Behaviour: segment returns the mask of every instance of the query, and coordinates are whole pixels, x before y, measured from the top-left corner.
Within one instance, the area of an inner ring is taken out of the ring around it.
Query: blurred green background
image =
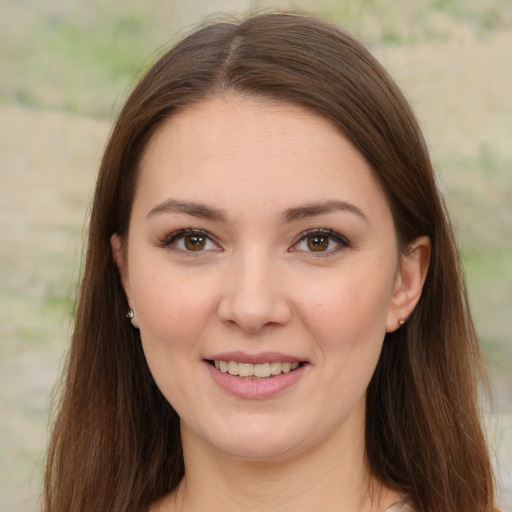
[[[459,240],[473,308],[496,392],[496,410],[489,417],[489,438],[495,450],[504,507],[512,509],[512,0],[305,0],[264,2],[253,0],[145,0],[3,0],[0,4],[0,360],[0,512],[29,512],[38,510],[41,471],[49,419],[49,398],[68,344],[75,289],[80,267],[84,226],[98,162],[112,122],[128,92],[144,71],[167,47],[213,13],[242,13],[269,8],[302,9],[323,14],[359,36],[396,78],[410,100],[424,127]]]

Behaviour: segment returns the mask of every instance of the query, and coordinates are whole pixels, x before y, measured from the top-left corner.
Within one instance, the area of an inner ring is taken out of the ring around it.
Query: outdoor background
[[[496,392],[495,412],[487,412],[490,442],[495,452],[504,506],[512,511],[512,0],[299,0],[282,2],[182,0],[0,0],[0,454],[0,512],[33,512],[39,509],[40,478],[50,417],[50,395],[67,349],[86,218],[99,159],[113,119],[137,78],[170,44],[210,13],[234,13],[271,7],[313,10],[331,18],[363,39],[395,77],[411,101],[426,132],[460,244],[474,312]]]

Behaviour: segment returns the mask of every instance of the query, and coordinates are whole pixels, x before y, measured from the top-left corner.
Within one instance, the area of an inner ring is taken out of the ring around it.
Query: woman
[[[329,24],[310,17],[284,14],[254,16],[240,24],[220,23],[195,32],[161,58],[140,82],[122,109],[103,157],[91,216],[88,250],[61,404],[48,454],[45,510],[190,511],[232,510],[477,512],[494,511],[493,475],[477,409],[477,385],[483,374],[480,352],[471,320],[452,233],[436,186],[425,143],[409,106],[389,76],[361,44]]]

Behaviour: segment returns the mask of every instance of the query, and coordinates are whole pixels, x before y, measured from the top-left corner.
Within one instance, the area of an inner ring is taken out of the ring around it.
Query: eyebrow
[[[227,222],[227,215],[223,210],[217,209],[200,203],[185,201],[180,201],[173,199],[168,199],[152,208],[147,215],[148,218],[165,213],[181,213],[196,217],[223,222]]]
[[[322,202],[305,204],[285,210],[281,216],[281,223],[293,222],[303,219],[331,213],[339,211],[352,213],[367,221],[367,217],[360,208],[350,202],[337,200],[328,200]],[[200,218],[222,222],[227,222],[227,215],[225,211],[200,203],[189,201],[181,201],[174,199],[168,199],[152,208],[147,215],[147,219],[160,214],[173,213],[180,213]]]
[[[346,201],[334,200],[330,200],[322,202],[316,203],[311,203],[288,209],[283,213],[282,217],[284,222],[292,222],[307,218],[335,212],[339,211],[352,213],[367,221],[367,217],[361,209],[352,203]]]

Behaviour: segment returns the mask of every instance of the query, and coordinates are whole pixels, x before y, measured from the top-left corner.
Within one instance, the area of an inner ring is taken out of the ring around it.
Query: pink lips
[[[295,384],[304,374],[308,365],[303,364],[293,371],[262,379],[247,379],[225,373],[215,368],[209,361],[217,360],[256,364],[275,361],[276,362],[303,362],[305,361],[292,356],[276,353],[268,352],[256,354],[249,354],[241,352],[230,352],[215,355],[204,362],[206,366],[216,384],[225,391],[232,395],[246,399],[265,399],[273,397]]]

